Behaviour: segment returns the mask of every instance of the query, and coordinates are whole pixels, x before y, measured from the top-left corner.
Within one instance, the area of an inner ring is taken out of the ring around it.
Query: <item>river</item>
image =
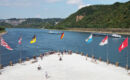
[[[129,50],[130,52],[130,47],[126,48],[120,53],[118,52],[118,48],[119,46],[123,41],[126,37],[126,36],[121,37],[123,38],[115,38],[109,37],[109,40],[107,45],[103,46],[99,46],[99,44],[104,37],[105,36],[95,36],[94,35],[93,40],[90,44],[86,44],[85,40],[90,34],[91,33],[84,32],[80,32],[64,31],[64,38],[61,41],[60,36],[61,35],[53,34],[48,34],[49,30],[41,29],[34,29],[28,28],[30,29],[18,28],[8,28],[6,29],[7,33],[3,36],[4,40],[15,50],[10,51],[8,50],[4,47],[0,46],[0,53],[1,57],[0,61],[2,65],[7,66],[9,63],[9,61],[13,61],[13,63],[17,63],[19,58],[20,58],[20,54],[22,54],[22,59],[24,59],[27,57],[32,58],[33,56],[37,56],[42,53],[44,53],[50,51],[58,51],[71,50],[74,52],[80,52],[78,53],[84,52],[82,53],[87,54],[90,56],[94,55],[97,59],[100,57],[101,57],[103,61],[106,61],[107,58],[106,55],[108,52],[108,57],[110,62],[114,64],[116,63],[114,62],[119,62],[119,65],[123,67],[127,66],[126,65],[127,59],[127,52],[128,54],[128,62],[130,67],[130,55]],[[31,40],[34,34],[35,34],[37,39],[36,43],[32,44],[30,44],[30,40]],[[22,37],[22,44],[20,45],[18,44],[18,40],[21,35]],[[56,31],[54,32],[63,32],[63,31],[54,30]],[[128,37],[130,38],[130,36]],[[128,40],[130,41],[130,39]],[[130,43],[129,44],[130,46]]]

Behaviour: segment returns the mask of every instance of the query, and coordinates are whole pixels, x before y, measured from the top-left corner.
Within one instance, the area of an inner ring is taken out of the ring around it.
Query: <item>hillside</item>
[[[49,28],[54,26],[58,23],[64,19],[58,18],[50,18],[46,19],[36,18],[30,18],[22,19],[10,18],[12,19],[8,19],[0,20],[0,26],[6,28],[15,28],[13,27],[18,28]]]
[[[130,0],[129,2],[123,3],[121,3],[117,2],[112,5],[98,5],[88,6],[83,8],[79,10],[75,13],[71,15],[67,18],[58,24],[57,27],[64,28],[77,28],[75,27],[80,28],[130,28]]]

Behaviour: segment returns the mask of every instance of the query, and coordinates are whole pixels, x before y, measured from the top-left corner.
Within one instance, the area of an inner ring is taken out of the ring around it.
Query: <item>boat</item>
[[[61,32],[58,32],[52,31],[51,30],[47,33],[52,34],[61,34]]]
[[[47,32],[50,34],[55,33],[52,31]]]
[[[121,38],[121,35],[117,34],[112,34],[112,37],[119,38]]]

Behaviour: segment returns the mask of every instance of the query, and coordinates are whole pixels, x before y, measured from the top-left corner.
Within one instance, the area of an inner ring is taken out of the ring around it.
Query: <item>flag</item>
[[[61,35],[60,39],[63,39],[64,35],[64,31]]]
[[[128,45],[128,36],[122,43],[119,47],[118,49],[120,53],[124,48],[126,48]]]
[[[88,43],[92,42],[92,39],[93,35],[91,34],[85,41]]]
[[[13,50],[4,40],[1,36],[0,41],[1,41],[0,45],[4,47],[9,50]]]
[[[104,36],[106,37],[99,43],[100,46],[104,46],[104,45],[108,44],[108,36]]]
[[[36,42],[36,36],[35,34],[30,42],[31,44]]]
[[[22,42],[22,37],[20,37],[18,41],[19,44],[23,43]]]

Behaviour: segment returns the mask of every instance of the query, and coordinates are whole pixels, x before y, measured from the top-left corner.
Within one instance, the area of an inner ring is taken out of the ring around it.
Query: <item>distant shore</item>
[[[70,31],[83,32],[88,32],[101,33],[106,33],[113,34],[114,33],[124,35],[130,35],[130,28],[122,28],[124,29],[120,28],[67,28],[66,30]]]

